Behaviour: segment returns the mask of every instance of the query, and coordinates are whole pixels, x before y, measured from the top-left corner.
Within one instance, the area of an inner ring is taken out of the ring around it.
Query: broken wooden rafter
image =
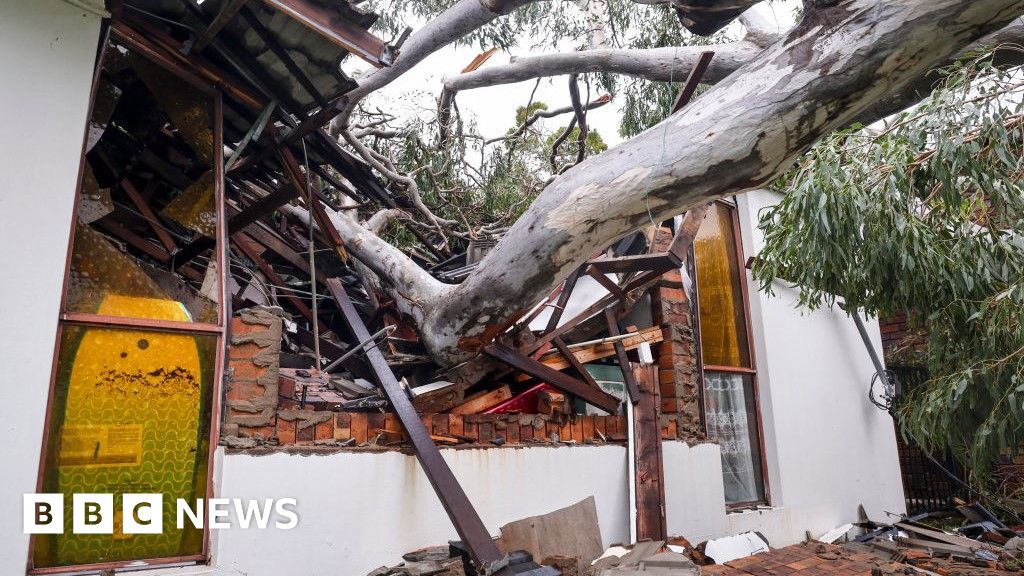
[[[713,51],[705,51],[700,54],[697,62],[691,70],[675,100],[672,109],[672,113],[676,113],[687,104],[692,98],[711,61],[715,54]]]
[[[271,284],[287,288],[287,284],[281,276],[261,256],[257,248],[257,244],[250,239],[240,234],[232,238],[232,243],[248,258],[253,261]],[[314,316],[312,311],[302,299],[285,288],[279,296],[287,301],[307,319],[310,323],[314,323]],[[328,322],[321,318],[320,323],[330,326]]]
[[[379,68],[390,65],[394,56],[383,41],[336,13],[331,13],[327,8],[320,6],[309,0],[264,0],[265,4],[282,12],[321,35],[333,43]]]
[[[371,347],[365,351],[365,355],[379,385],[382,389],[411,443],[415,454],[456,530],[469,552],[478,573],[490,574],[507,563],[507,556],[498,549],[475,509],[442,456],[408,397],[405,390],[398,381],[378,347]],[[353,305],[341,281],[335,277],[327,280],[329,291],[340,309],[344,320],[356,340],[363,341],[370,337],[369,331]]]
[[[184,68],[195,73],[198,77],[207,83],[217,86],[227,96],[252,110],[262,110],[267,103],[244,88],[239,86],[235,79],[196,54],[185,55],[182,51],[182,44],[159,28],[144,20],[125,17],[130,23],[114,19],[111,24],[113,30],[132,41],[140,52],[159,63],[165,63],[176,68]]]
[[[243,7],[247,0],[230,0],[224,4],[219,12],[191,46],[186,45],[186,54],[192,51],[199,52],[203,50],[229,21],[235,16],[239,10]]]
[[[564,359],[587,384],[595,388],[599,388],[597,382],[583,364],[577,357],[573,351],[569,349],[565,342],[559,337],[554,339],[552,342],[557,350]]]
[[[118,174],[114,167],[115,163],[108,153],[101,147],[97,147],[95,150],[98,157],[107,168],[118,180],[118,187],[122,190],[142,216],[164,247],[167,253],[170,254],[177,250],[177,245],[164,227],[162,222],[139,191],[130,180],[126,173]]]
[[[292,246],[272,229],[261,222],[257,222],[245,230],[244,234],[257,243],[262,245],[275,254],[306,274],[310,273],[308,259],[302,257],[297,249]],[[323,284],[326,278],[321,271],[317,270],[316,278],[319,283]]]
[[[286,172],[295,188],[304,191],[308,207],[321,231],[328,239],[331,245],[343,262],[348,262],[348,254],[344,247],[344,243],[336,227],[331,220],[319,198],[310,192],[306,175],[301,170],[298,162],[288,147],[279,147],[278,151]]]
[[[663,333],[660,327],[654,326],[632,334],[625,334],[615,337],[599,339],[588,343],[570,344],[566,346],[579,363],[584,364],[610,357],[616,354],[614,343],[616,340],[620,341],[627,352],[636,349],[645,343],[651,345],[659,343],[663,340]],[[560,352],[550,351],[539,358],[539,361],[556,370],[564,370],[572,365]],[[554,338],[552,342],[560,341],[560,338]]]
[[[578,397],[595,406],[612,414],[618,413],[620,401],[613,396],[578,379],[553,369],[546,365],[510,347],[499,343],[490,345],[484,348],[484,353],[516,369],[526,373],[563,391]]]
[[[228,236],[233,235],[243,230],[260,219],[274,212],[284,204],[296,197],[297,193],[295,186],[286,184],[261,198],[244,209],[231,216],[228,220]],[[190,261],[199,254],[215,245],[214,239],[207,236],[201,236],[173,253],[173,267],[177,269]]]

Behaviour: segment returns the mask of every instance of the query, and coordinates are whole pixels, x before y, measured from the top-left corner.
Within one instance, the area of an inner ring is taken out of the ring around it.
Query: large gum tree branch
[[[360,271],[365,277],[368,270],[374,277],[373,282],[393,297],[399,310],[422,326],[428,309],[434,307],[444,294],[452,289],[452,285],[447,285],[435,279],[400,250],[379,237],[375,232],[388,219],[400,216],[400,211],[386,211],[375,214],[364,225],[346,213],[339,213],[325,207],[331,221],[343,239],[348,253],[356,258],[365,269]],[[317,226],[310,219],[308,210],[299,206],[284,205],[282,211],[309,226]]]
[[[449,100],[459,91],[495,86],[546,77],[592,72],[607,72],[656,81],[680,81],[688,75],[704,51],[713,50],[717,54],[701,81],[710,84],[717,83],[754,59],[767,43],[774,41],[781,33],[771,14],[765,12],[765,6],[757,5],[746,11],[740,20],[748,30],[743,40],[717,45],[703,46],[669,47],[650,49],[614,49],[559,53],[514,59],[508,64],[491,66],[445,79],[443,99]],[[918,78],[917,89],[877,103],[878,116],[882,116],[901,110],[918,101],[930,92],[935,80],[934,75]],[[1024,45],[1024,24],[1019,20],[966,48],[965,52],[987,45],[1000,43]],[[1007,49],[999,52],[998,63],[1003,66],[1024,65],[1024,51]]]
[[[347,215],[332,216],[351,253],[387,282],[386,289],[402,310],[414,318],[435,360],[452,365],[467,359],[544,296],[591,254],[638,228],[717,198],[754,188],[781,173],[818,138],[837,127],[856,121],[869,123],[913,103],[929,90],[936,76],[928,73],[978,40],[1012,42],[1024,35],[1022,23],[1004,26],[1024,11],[1024,0],[904,0],[879,4],[871,0],[851,0],[829,9],[809,11],[803,23],[705,95],[663,123],[613,149],[589,159],[554,180],[466,281],[457,288],[437,282],[406,256]],[[1019,51],[1000,52],[1001,64],[1021,63]]]
[[[592,45],[589,50],[512,59],[508,65],[492,66],[463,73],[445,80],[442,101],[450,100],[458,91],[518,82],[543,77],[594,72],[615,73],[658,81],[678,81],[683,80],[705,51],[713,48],[717,55],[703,77],[705,82],[714,83],[724,78],[752,59],[766,46],[770,45],[784,33],[771,9],[762,3],[748,8],[739,18],[746,31],[744,40],[711,46],[688,46],[645,49],[609,49],[606,42]]]
[[[428,56],[447,45],[484,26],[499,17],[536,0],[460,0],[410,36],[401,48],[399,55],[391,66],[378,69],[360,80],[358,86],[348,93],[345,108],[332,123],[332,132],[336,135],[342,129],[347,128],[351,115],[358,103],[368,95],[386,86],[405,73]]]
[[[461,286],[441,293],[436,304],[429,307],[420,326],[422,339],[438,362],[454,364],[468,359],[594,253],[624,235],[714,199],[758,187],[780,175],[821,136],[857,120],[868,121],[873,104],[911,91],[924,75],[971,43],[1000,29],[1024,12],[1024,0],[847,0],[826,8],[809,7],[801,24],[682,111],[644,133],[608,151],[588,159],[554,180]]]
[[[516,58],[506,65],[488,66],[475,71],[457,75],[444,80],[444,92],[452,94],[465,90],[515,83],[542,77],[599,72],[613,73],[659,81],[682,81],[696,63],[701,53],[713,49],[716,54],[704,76],[705,81],[712,83],[719,81],[755,58],[763,48],[752,42],[746,40],[721,45],[668,47],[648,49],[599,49]]]

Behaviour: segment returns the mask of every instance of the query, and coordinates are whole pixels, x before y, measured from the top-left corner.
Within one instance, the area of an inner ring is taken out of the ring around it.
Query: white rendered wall
[[[0,5],[0,67],[4,80],[0,96],[0,110],[4,110],[3,127],[0,131],[0,213],[4,219],[0,231],[0,270],[4,270],[0,290],[3,312],[0,316],[0,363],[4,368],[0,392],[0,424],[5,440],[0,456],[0,575],[24,574],[27,559],[28,537],[21,532],[22,494],[35,492],[43,426],[67,245],[100,23],[100,16],[59,0],[1,0]]]
[[[857,518],[857,507],[861,503],[871,518],[887,520],[886,512],[900,513],[905,510],[894,428],[890,416],[870,403],[867,392],[874,369],[853,321],[840,310],[823,309],[812,312],[796,307],[796,291],[784,282],[775,281],[775,297],[761,293],[750,283],[750,309],[758,372],[772,504],[782,510],[729,516],[731,531],[740,531],[751,524],[770,523],[772,534],[765,534],[774,546],[802,540],[805,529],[816,535]],[[759,210],[780,200],[779,194],[756,190],[736,198],[746,258],[756,255],[764,243],[756,227]],[[882,349],[876,320],[864,322],[877,351]]]
[[[414,456],[392,453],[343,453],[309,456],[278,454],[266,456],[224,455],[218,494],[228,498],[298,498],[299,526],[291,531],[248,529],[219,530],[214,560],[220,572],[264,576],[298,573],[308,576],[362,575],[379,566],[398,564],[402,554],[424,546],[441,545],[458,537]],[[455,450],[441,450],[490,532],[496,535],[502,524],[525,517],[549,512],[594,495],[605,546],[628,538],[625,449],[619,446]]]

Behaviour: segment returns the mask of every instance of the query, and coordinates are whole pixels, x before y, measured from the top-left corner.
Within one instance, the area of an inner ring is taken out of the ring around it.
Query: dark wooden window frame
[[[36,492],[42,492],[47,446],[49,439],[61,341],[66,326],[134,328],[188,335],[214,335],[218,337],[211,394],[211,414],[207,459],[206,498],[212,497],[214,464],[220,420],[229,326],[230,301],[227,292],[228,260],[223,178],[223,105],[220,91],[163,53],[161,49],[148,43],[144,37],[121,22],[105,25],[101,32],[82,140],[62,288],[59,319],[56,333],[37,477]],[[126,46],[175,75],[210,97],[213,106],[214,156],[213,160],[217,245],[219,291],[218,324],[169,321],[71,312],[65,312],[72,255],[85,160],[89,118],[92,113],[106,52],[114,42]],[[130,567],[138,570],[140,561],[153,568],[170,565],[207,563],[210,557],[210,527],[204,523],[202,553],[194,555],[38,568],[33,567],[36,535],[30,537],[27,565],[29,574],[56,574],[84,571],[115,570]]]
[[[747,375],[751,377],[751,385],[754,396],[756,426],[760,453],[760,471],[765,498],[752,501],[727,504],[727,511],[737,511],[771,504],[772,500],[770,490],[765,443],[755,348],[750,317],[749,295],[743,247],[737,207],[735,201],[718,200],[714,203],[728,208],[735,241],[736,257],[739,264],[740,290],[743,302],[744,323],[751,367],[739,367],[704,364],[702,356],[699,295],[699,283],[695,265],[693,266],[694,306],[693,317],[696,333],[697,360],[699,364],[699,393],[702,423],[707,436],[707,423],[704,411],[705,403],[704,376],[706,371]],[[694,248],[690,254],[695,254]]]

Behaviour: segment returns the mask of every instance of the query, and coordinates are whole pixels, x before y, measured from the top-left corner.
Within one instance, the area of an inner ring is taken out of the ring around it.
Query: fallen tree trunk
[[[592,254],[650,222],[663,220],[698,204],[763,185],[782,173],[823,134],[862,118],[875,102],[910,91],[928,72],[967,45],[1002,28],[1024,11],[1024,0],[906,0],[881,3],[871,0],[852,0],[827,8],[808,8],[803,20],[794,30],[685,109],[637,137],[581,163],[553,181],[462,284],[444,290],[437,301],[427,304],[420,328],[423,340],[438,362],[453,364],[469,359]]]
[[[808,7],[802,23],[689,106],[644,133],[604,153],[588,159],[556,178],[460,286],[439,285],[406,257],[344,214],[337,225],[349,251],[377,273],[400,308],[416,320],[423,340],[436,361],[450,366],[471,358],[590,256],[627,234],[711,200],[761,186],[781,174],[820,137],[853,121],[870,122],[879,119],[880,104],[915,97],[930,71],[973,42],[1006,26],[1024,11],[1024,0],[903,0],[881,3],[871,0],[849,0],[827,8]]]
[[[444,94],[449,99],[460,91],[503,85],[547,77],[593,72],[607,72],[655,81],[682,81],[692,71],[702,53],[709,50],[715,51],[716,56],[702,78],[702,83],[714,84],[727,77],[756,58],[764,47],[761,40],[774,34],[760,30],[753,32],[749,30],[744,40],[717,45],[669,47],[649,49],[617,49],[593,50],[548,54],[513,59],[507,64],[494,65],[449,77],[444,80]],[[1018,19],[1013,24],[980,39],[938,66],[940,68],[953,62],[956,58],[990,45],[1006,44],[1007,48],[997,52],[997,64],[1006,67],[1024,64],[1024,22]],[[916,89],[879,103],[877,117],[881,117],[903,109],[919,101],[930,92],[936,79],[934,75],[925,75],[918,79]]]

